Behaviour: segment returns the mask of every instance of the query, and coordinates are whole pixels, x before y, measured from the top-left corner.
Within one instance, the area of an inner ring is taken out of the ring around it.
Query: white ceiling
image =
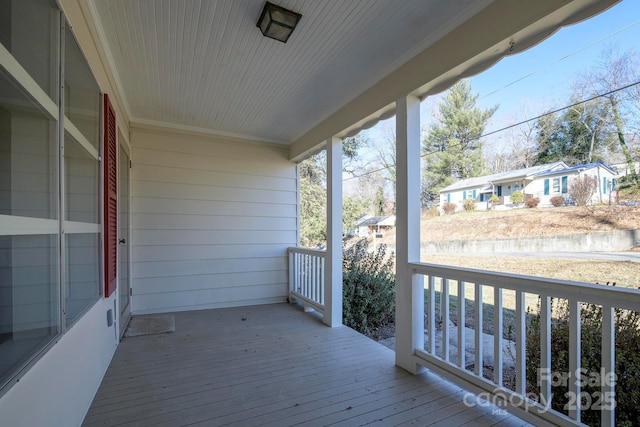
[[[132,121],[196,128],[289,144],[492,1],[482,0],[273,0],[277,4],[302,14],[302,18],[287,44],[263,37],[256,23],[263,6],[264,0],[94,0],[92,4],[104,42]]]

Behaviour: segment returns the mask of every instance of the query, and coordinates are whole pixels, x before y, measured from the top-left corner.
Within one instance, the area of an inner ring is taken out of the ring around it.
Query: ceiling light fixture
[[[264,36],[286,43],[301,17],[301,14],[296,13],[266,1],[257,25]]]

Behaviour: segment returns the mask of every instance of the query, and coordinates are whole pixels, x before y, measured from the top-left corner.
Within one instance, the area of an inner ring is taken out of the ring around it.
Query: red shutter
[[[116,119],[115,112],[109,100],[108,96],[104,93],[104,222],[105,230],[104,234],[105,276],[105,297],[109,297],[116,289],[117,277],[117,169],[116,155],[117,151],[116,134]]]

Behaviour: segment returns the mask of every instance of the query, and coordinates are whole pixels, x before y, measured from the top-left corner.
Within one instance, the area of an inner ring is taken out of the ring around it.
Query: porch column
[[[413,361],[414,348],[424,348],[424,316],[423,283],[418,276],[414,277],[408,265],[409,262],[419,262],[420,258],[420,113],[420,100],[413,96],[406,96],[396,101],[396,212],[396,316],[396,364],[413,374],[423,369]]]
[[[333,136],[326,141],[327,159],[327,251],[325,263],[325,300],[323,318],[323,322],[330,327],[342,326],[342,140]]]

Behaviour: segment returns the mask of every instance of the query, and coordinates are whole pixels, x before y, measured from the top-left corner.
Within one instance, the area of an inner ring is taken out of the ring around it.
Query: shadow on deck
[[[124,338],[121,342],[85,420],[84,425],[182,426],[196,424],[209,426],[228,425],[250,426],[327,425],[447,425],[507,426],[526,425],[524,421],[489,406],[467,407],[463,402],[466,391],[429,372],[414,376],[394,365],[394,352],[347,327],[330,329],[297,305],[276,304],[268,305],[175,313],[175,333]]]

